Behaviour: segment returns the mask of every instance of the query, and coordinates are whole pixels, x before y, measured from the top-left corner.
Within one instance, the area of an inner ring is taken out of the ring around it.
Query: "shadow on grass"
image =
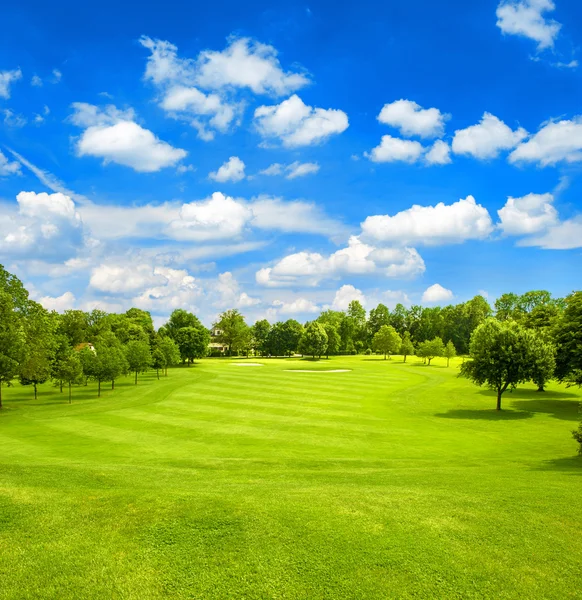
[[[538,466],[534,468],[534,470],[568,472],[573,474],[582,475],[582,456],[574,456],[576,457],[561,458],[548,461],[544,461]]]
[[[452,419],[475,420],[508,421],[531,418],[533,414],[529,412],[521,411],[512,411],[504,410],[498,411],[494,409],[492,410],[478,410],[460,409],[458,410],[452,410],[445,413],[439,413],[435,414],[436,417]]]
[[[550,415],[554,418],[562,420],[577,421],[582,418],[580,411],[580,402],[576,400],[566,400],[552,399],[549,395],[543,399],[521,400],[515,400],[511,403],[514,408],[535,413],[541,413]]]

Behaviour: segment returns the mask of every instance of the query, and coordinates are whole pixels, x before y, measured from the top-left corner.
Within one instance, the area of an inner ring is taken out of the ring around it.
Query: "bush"
[[[578,442],[580,446],[578,452],[582,457],[582,422],[581,422],[577,430],[573,431],[572,434],[574,439]]]
[[[372,355],[372,350],[369,348],[367,348],[364,353],[366,355]]]

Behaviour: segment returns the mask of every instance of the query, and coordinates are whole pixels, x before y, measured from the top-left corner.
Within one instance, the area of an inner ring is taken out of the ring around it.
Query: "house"
[[[209,344],[209,352],[218,352],[223,353],[228,350],[228,344],[223,343],[220,339],[223,333],[221,329],[214,327],[210,331],[211,340]]]
[[[93,344],[88,342],[83,342],[78,344],[74,347],[75,351],[79,352],[84,349],[86,349],[86,348],[90,350],[94,353],[97,353]]]

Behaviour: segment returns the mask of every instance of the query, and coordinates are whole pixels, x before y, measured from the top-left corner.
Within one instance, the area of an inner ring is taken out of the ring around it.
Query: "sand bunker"
[[[341,373],[350,372],[352,369],[315,369],[311,370],[307,369],[288,369],[285,371],[289,372],[312,373]]]
[[[264,366],[263,364],[259,363],[234,363],[233,362],[234,366],[245,367],[260,367]]]

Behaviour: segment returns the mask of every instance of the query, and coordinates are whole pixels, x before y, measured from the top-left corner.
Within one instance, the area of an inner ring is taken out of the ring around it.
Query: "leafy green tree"
[[[513,389],[520,383],[532,380],[536,374],[534,364],[544,352],[551,352],[551,348],[538,336],[534,332],[526,330],[520,325],[512,320],[502,321],[495,319],[489,319],[477,328],[473,334],[470,347],[471,359],[464,362],[461,368],[461,374],[467,377],[478,385],[486,385],[497,392],[497,410],[501,410],[502,395],[509,388]]]
[[[271,329],[271,325],[265,318],[256,322],[251,328],[252,347],[255,352],[264,355],[266,352],[266,344],[267,338]]]
[[[129,370],[130,371],[135,373],[135,383],[137,386],[138,380],[138,373],[146,371],[151,366],[152,360],[149,344],[143,341],[130,341],[125,347],[125,354]]]
[[[544,392],[546,383],[554,377],[555,369],[556,365],[555,360],[555,346],[550,342],[548,342],[543,334],[535,332],[528,332],[531,340],[531,379],[538,387],[538,392]]]
[[[12,309],[17,313],[23,312],[28,306],[28,292],[23,285],[19,278],[5,270],[4,267],[0,263],[0,292],[7,293],[11,300]]]
[[[435,337],[434,339],[425,341],[419,344],[417,352],[417,356],[427,359],[428,365],[430,365],[432,360],[436,357],[444,356],[445,350],[445,345],[440,337]]]
[[[0,410],[2,407],[2,387],[3,383],[10,385],[12,380],[17,376],[20,368],[20,364],[24,357],[25,353],[25,337],[21,321],[20,315],[16,313],[13,299],[10,293],[3,290],[0,286]],[[3,271],[0,265],[0,285]]]
[[[21,385],[32,385],[34,389],[34,398],[37,398],[37,386],[51,378],[51,365],[55,349],[56,340],[55,335],[57,324],[55,313],[51,314],[39,304],[29,300],[23,319],[25,339],[25,355],[20,365],[19,376]]]
[[[165,367],[164,368],[166,377],[168,372],[168,367],[175,366],[180,363],[181,357],[179,348],[175,341],[168,336],[158,338],[157,345],[156,347],[164,354]]]
[[[157,346],[152,353],[152,366],[156,371],[157,377],[159,381],[160,377],[159,374],[160,368],[162,371],[166,368],[167,364],[165,355],[162,350]]]
[[[205,327],[189,327],[182,328],[177,331],[175,340],[180,352],[182,360],[187,361],[189,365],[196,359],[206,356],[210,339],[210,335]]]
[[[101,375],[102,381],[111,381],[113,390],[115,386],[115,380],[122,375],[127,374],[129,366],[126,356],[126,347],[123,346],[113,333],[107,331],[98,339],[95,347]],[[142,340],[142,343],[149,346],[147,341]]]
[[[270,356],[282,356],[286,354],[285,335],[282,322],[276,322],[271,328],[267,335],[264,346],[265,348],[265,352]]]
[[[52,359],[51,366],[51,378],[59,385],[61,394],[63,391],[63,387],[64,379],[59,378],[60,366],[62,362],[67,360],[73,350],[69,342],[68,337],[61,333],[57,333],[55,337],[55,348]],[[59,327],[56,331],[61,331]]]
[[[559,381],[564,381],[582,386],[582,292],[578,291],[566,298],[566,305],[563,315],[556,325],[554,336],[557,353],[555,375]]]
[[[398,333],[402,336],[406,329],[408,312],[404,305],[398,303],[390,314],[390,323]]]
[[[61,315],[60,315],[57,333],[65,336],[68,341],[68,344],[73,348],[79,344],[88,341],[87,334],[89,325],[88,322],[88,315],[84,311],[78,310],[67,310]]]
[[[352,300],[349,304],[346,317],[346,320],[352,321],[353,325],[353,330],[352,337],[355,347],[360,351],[367,347],[368,342],[366,316],[366,311],[359,300]]]
[[[53,369],[53,375],[60,383],[65,382],[68,386],[68,395],[69,403],[72,403],[72,384],[80,381],[83,374],[83,369],[79,355],[76,351],[69,347],[66,355],[61,356],[58,362]]]
[[[246,349],[250,346],[251,335],[251,331],[246,323],[243,315],[236,309],[230,309],[221,314],[218,319],[212,326],[222,332],[218,337],[220,341],[228,346],[230,355]]]
[[[369,340],[373,340],[374,336],[380,329],[383,325],[390,325],[390,311],[384,304],[379,304],[376,308],[371,309],[369,313],[369,318],[367,324]]]
[[[304,330],[303,326],[297,321],[293,319],[289,319],[282,324],[282,333],[284,342],[285,354],[291,355],[297,352],[300,340]]]
[[[176,340],[177,332],[182,328],[187,327],[202,328],[203,326],[199,319],[193,314],[183,309],[177,309],[172,312],[169,320],[164,327],[164,329],[168,336],[175,340]]]
[[[355,324],[354,320],[345,316],[340,322],[338,333],[340,334],[341,344],[341,350],[345,352],[350,352],[355,349],[354,342],[354,338],[356,333]]]
[[[376,352],[380,352],[384,354],[384,359],[386,360],[388,354],[396,353],[401,348],[402,341],[401,337],[391,325],[383,325],[375,335],[373,339],[373,348]]]
[[[315,358],[316,356],[320,358],[326,352],[328,340],[324,327],[316,321],[314,321],[307,324],[300,341],[300,353],[311,355]]]
[[[582,456],[582,422],[578,425],[578,429],[572,432],[573,437],[579,444],[578,454]]]
[[[450,361],[450,359],[455,357],[457,354],[456,349],[452,341],[450,339],[444,349],[444,351],[442,355],[443,356],[447,358],[447,367],[449,367]]]
[[[331,323],[324,323],[323,326],[327,336],[327,349],[326,347],[327,358],[329,358],[329,355],[336,355],[339,351],[341,342],[341,338],[336,327]]]
[[[406,362],[407,356],[414,354],[414,346],[410,338],[410,333],[406,330],[402,339],[402,343],[399,352],[403,357],[403,362]]]

